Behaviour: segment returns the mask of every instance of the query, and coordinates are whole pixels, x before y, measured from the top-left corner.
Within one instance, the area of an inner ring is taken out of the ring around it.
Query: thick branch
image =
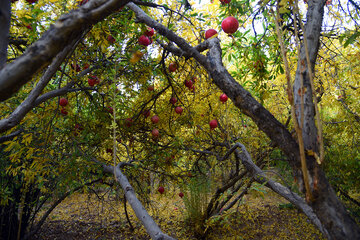
[[[235,146],[239,147],[243,151],[235,150],[235,154],[240,158],[245,168],[251,173],[253,177],[257,182],[262,184],[265,183],[265,185],[289,201],[297,207],[312,221],[314,225],[316,225],[323,234],[328,237],[329,236],[327,231],[322,225],[320,221],[311,207],[307,204],[305,200],[295,193],[288,188],[279,183],[267,178],[267,177],[261,169],[253,163],[250,155],[247,151],[244,145],[240,143],[236,143]]]
[[[77,43],[77,39],[74,39],[68,46],[63,49],[53,61],[41,78],[37,84],[32,90],[28,96],[15,110],[15,111],[10,114],[10,116],[4,119],[0,120],[0,133],[10,129],[20,123],[20,122],[31,109],[41,103],[42,101],[35,102],[38,97],[49,82],[58,69],[61,64],[69,53],[76,47]],[[80,34],[78,38],[82,35]]]
[[[177,54],[188,57],[193,57],[209,72],[215,83],[220,89],[230,97],[237,107],[243,111],[247,115],[252,118],[259,128],[267,134],[273,142],[277,144],[285,153],[290,159],[290,164],[300,169],[299,152],[298,145],[284,125],[279,122],[273,115],[251,96],[251,94],[240,85],[229,73],[222,63],[222,56],[219,38],[215,38],[205,41],[196,48],[191,46],[183,39],[168,29],[151,18],[140,8],[132,3],[126,5],[135,12],[138,20],[156,29],[158,33],[166,37],[177,45],[180,49],[170,44],[167,46],[169,51],[173,51]],[[210,49],[206,57],[198,52],[197,49]]]
[[[349,1],[356,9],[360,11],[360,8],[358,4],[352,0],[349,0]]]
[[[183,49],[178,48],[171,43],[167,44],[164,43],[159,40],[156,40],[158,44],[159,44],[166,50],[179,57],[181,57],[190,58],[190,54],[188,52],[181,50]],[[208,49],[208,45],[206,41],[203,42],[194,47],[198,52],[202,52]]]
[[[115,174],[116,179],[120,184],[124,191],[127,200],[133,209],[137,217],[142,223],[148,233],[152,239],[163,240],[172,240],[175,239],[163,233],[159,227],[145,209],[142,204],[137,198],[134,190],[126,177],[122,172],[119,165],[115,167],[107,165],[103,165],[104,171],[108,173]]]
[[[35,74],[45,66],[77,36],[77,33],[100,21],[129,2],[129,0],[93,0],[83,6],[67,14],[62,15],[43,35],[40,39],[29,47],[23,55],[11,63],[7,64],[0,72],[0,101],[3,101],[7,99],[13,94],[19,90],[21,86],[28,82],[32,77]]]
[[[209,50],[204,63],[204,56],[199,53],[196,53],[196,49],[187,44],[183,44],[183,39],[177,36],[173,32],[168,30],[163,26],[148,17],[143,11],[133,4],[127,4],[136,13],[139,20],[154,28],[162,35],[177,44],[180,49],[188,54],[187,56],[194,57],[208,72],[212,78],[214,83],[225,93],[242,112],[251,118],[257,125],[287,156],[295,175],[299,181],[302,179],[301,168],[298,145],[286,127],[282,124],[266,109],[246,90],[232,77],[222,63],[222,55],[218,37],[207,40]],[[314,186],[321,190],[321,194],[312,205],[327,230],[334,239],[342,239],[347,238],[352,239],[359,238],[360,234],[360,229],[347,213],[344,207],[337,198],[335,193],[329,184],[322,169],[318,168],[314,179]],[[308,14],[308,18],[321,13],[317,4],[325,4],[319,0],[316,0],[308,7],[312,14]],[[311,156],[307,156],[311,162],[316,160]],[[310,32],[306,37],[315,37]],[[332,227],[336,224],[336,228]]]
[[[127,4],[136,14],[138,20],[156,29],[158,33],[166,37],[170,40],[177,44],[180,50],[184,52],[183,56],[194,57],[210,74],[214,81],[214,83],[230,97],[237,107],[243,111],[247,115],[252,118],[259,128],[267,134],[286,154],[291,159],[290,163],[294,166],[295,165],[299,168],[300,166],[298,145],[292,137],[289,131],[280,122],[275,119],[273,115],[251,96],[251,94],[246,90],[231,76],[222,63],[222,56],[219,39],[217,38],[210,39],[202,43],[200,49],[210,49],[208,53],[207,58],[199,53],[196,48],[192,47],[183,39],[165,27],[149,17],[146,13],[133,3]],[[168,44],[169,50],[174,49],[178,55],[182,53],[173,46],[169,45]]]
[[[318,142],[321,135],[318,133],[314,118],[315,117],[316,99],[315,90],[313,86],[313,75],[315,63],[320,45],[320,36],[324,12],[324,6],[325,2],[321,0],[315,0],[308,3],[309,9],[307,13],[307,21],[304,33],[304,40],[300,50],[295,80],[293,88],[296,114],[297,119],[302,130],[304,146],[306,150],[313,150],[314,152],[318,152]],[[318,124],[321,124],[319,119]],[[303,105],[303,112],[302,109],[302,103]]]
[[[275,144],[288,156],[290,164],[295,168],[300,168],[299,151],[298,145],[284,125],[281,123],[266,109],[246,90],[232,77],[222,63],[222,51],[220,46],[220,42],[218,38],[208,39],[209,51],[207,55],[210,67],[206,69],[210,74],[214,82],[234,103],[242,112],[251,118],[257,125],[272,141]]]

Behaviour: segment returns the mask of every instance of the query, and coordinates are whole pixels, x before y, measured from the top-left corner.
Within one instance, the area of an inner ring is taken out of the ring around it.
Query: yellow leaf
[[[26,144],[24,145],[27,146],[28,146],[32,140],[32,134],[25,134],[23,137],[22,143]]]
[[[144,54],[145,53],[143,53],[139,51],[135,51],[137,52],[133,53],[132,57],[130,59],[130,63],[134,63],[133,64],[139,61]]]
[[[5,152],[9,152],[10,151],[18,145],[17,142],[9,142],[11,141],[7,142],[8,144],[8,145],[4,150]]]
[[[31,159],[33,155],[34,151],[34,148],[29,148],[28,152],[26,156],[27,159]]]
[[[307,155],[312,156],[314,156],[314,152],[311,150],[307,150]]]

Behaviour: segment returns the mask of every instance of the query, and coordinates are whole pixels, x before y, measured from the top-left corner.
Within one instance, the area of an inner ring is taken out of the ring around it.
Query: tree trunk
[[[311,150],[319,156],[318,135],[315,123],[315,107],[313,99],[310,73],[314,73],[315,64],[320,44],[320,36],[324,12],[324,7],[325,1],[321,0],[308,1],[308,10],[306,18],[305,35],[307,43],[307,47],[310,66],[308,66],[306,55],[306,51],[304,43],[302,44],[299,57],[294,86],[294,97],[296,117],[302,132],[305,151]],[[314,200],[309,203],[311,205],[321,221],[330,234],[333,239],[360,239],[360,231],[354,220],[350,218],[345,208],[336,196],[334,191],[328,182],[324,173],[313,156],[307,156],[307,165],[310,176],[310,184]],[[302,96],[303,94],[303,113],[301,113],[301,106]]]
[[[213,68],[207,69],[211,75],[216,85],[231,98],[235,105],[251,118],[257,125],[287,156],[288,160],[294,171],[295,175],[299,181],[302,179],[300,159],[299,149],[298,145],[287,129],[266,109],[258,102],[238,83],[231,76],[223,66],[221,60],[221,51],[218,38],[210,39],[210,49],[208,53],[208,58]],[[331,239],[360,239],[360,230],[353,219],[348,214],[345,208],[339,200],[327,180],[324,173],[319,167],[315,168],[316,161],[313,157],[307,156],[307,161],[309,169],[314,169],[312,176],[317,176],[312,186],[317,185],[318,192],[316,201],[311,204],[321,222],[329,233]]]

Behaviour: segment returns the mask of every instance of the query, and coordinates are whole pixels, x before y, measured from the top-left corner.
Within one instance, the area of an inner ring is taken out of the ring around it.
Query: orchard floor
[[[128,205],[128,210],[131,222],[135,229],[131,231],[128,222],[125,217],[123,203],[120,199],[116,200],[115,196],[104,193],[94,194],[86,194],[75,194],[65,200],[57,207],[53,211],[44,224],[41,230],[33,239],[42,240],[82,240],[133,239],[150,239]],[[225,213],[210,222],[212,230],[206,239],[267,239],[271,240],[278,239],[324,239],[318,231],[303,214],[292,208],[283,199],[272,193],[253,192],[247,195],[240,205],[230,212]],[[152,207],[146,207],[164,232],[178,239],[195,239],[193,229],[186,224],[184,220],[185,212],[182,199],[175,193],[155,194],[152,200]]]

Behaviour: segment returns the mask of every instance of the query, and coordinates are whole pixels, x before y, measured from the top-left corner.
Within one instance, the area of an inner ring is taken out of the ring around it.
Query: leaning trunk
[[[264,133],[287,155],[289,163],[293,169],[295,175],[299,181],[302,180],[302,175],[299,150],[299,146],[285,126],[278,121],[273,115],[251,96],[251,94],[242,87],[228,72],[222,64],[222,55],[219,40],[215,38],[208,41],[209,49],[208,56],[209,66],[205,65],[204,66],[210,74],[216,85],[233,101],[235,105],[251,118]],[[329,233],[332,239],[360,239],[360,230],[353,219],[347,214],[346,210],[342,204],[338,199],[335,193],[328,182],[322,169],[316,166],[316,162],[313,157],[307,156],[308,167],[311,172],[311,176],[315,177],[311,185],[317,187],[316,198],[314,202],[310,203],[324,227]]]
[[[319,147],[319,138],[317,128],[315,122],[315,108],[313,92],[311,81],[312,81],[310,74],[314,73],[315,64],[320,44],[320,36],[322,23],[324,12],[324,7],[325,1],[321,0],[308,1],[308,7],[307,18],[304,35],[307,42],[307,46],[302,42],[298,63],[294,86],[294,96],[296,117],[302,132],[304,146],[305,152],[316,153],[317,156],[320,156]],[[345,208],[336,196],[334,191],[328,182],[316,159],[312,156],[307,156],[307,166],[310,177],[309,181],[313,198],[309,203],[312,206],[318,217],[333,239],[360,239],[360,231],[354,220],[350,218]],[[305,52],[308,51],[308,59]]]

